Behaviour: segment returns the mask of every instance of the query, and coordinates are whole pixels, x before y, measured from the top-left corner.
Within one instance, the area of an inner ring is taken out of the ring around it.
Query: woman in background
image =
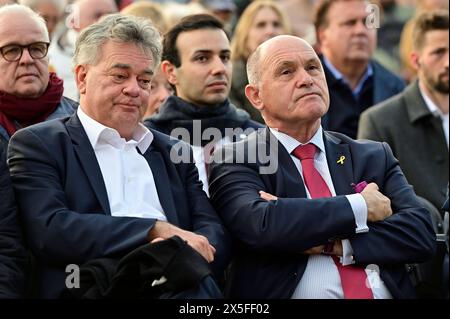
[[[245,95],[245,87],[248,83],[246,68],[247,59],[260,44],[273,37],[283,34],[291,34],[291,28],[287,17],[278,4],[273,1],[265,0],[255,0],[244,11],[236,26],[235,33],[231,43],[231,57],[233,65],[233,69],[232,86],[230,94],[230,98],[233,104],[244,109],[251,115],[252,119],[264,123],[259,111],[254,108],[247,99]]]

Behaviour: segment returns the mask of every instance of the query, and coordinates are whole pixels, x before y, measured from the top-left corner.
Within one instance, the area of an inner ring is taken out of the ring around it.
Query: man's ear
[[[419,70],[421,65],[420,64],[420,58],[418,52],[414,51],[410,53],[410,60],[411,64],[416,71],[418,71]]]
[[[264,105],[260,97],[260,91],[258,87],[256,85],[248,84],[245,88],[245,94],[247,98],[255,108],[261,111],[264,109]]]
[[[75,68],[75,78],[76,82],[80,95],[85,94],[87,85],[86,83],[87,81],[87,66],[85,65],[77,65]]]
[[[163,60],[161,64],[161,68],[167,79],[170,84],[174,85],[178,84],[177,78],[176,75],[176,69],[174,65],[170,62],[166,60]]]

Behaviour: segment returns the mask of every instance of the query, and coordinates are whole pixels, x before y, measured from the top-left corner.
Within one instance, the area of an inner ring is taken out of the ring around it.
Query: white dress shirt
[[[445,114],[441,111],[439,107],[427,96],[419,86],[420,91],[423,98],[427,106],[431,113],[440,118],[442,122],[443,129],[447,144],[448,149],[449,147],[449,113]]]
[[[206,156],[204,147],[199,146],[191,145],[193,151],[193,155],[194,161],[199,173],[199,178],[203,185],[203,189],[209,198],[209,189],[208,178],[206,170]],[[214,145],[214,149],[231,142],[230,137],[226,136],[220,140]],[[213,155],[211,154],[210,158]]]
[[[338,270],[332,258],[326,255],[311,255],[308,259],[307,267],[294,293],[291,298],[296,299],[343,299],[344,296]],[[326,152],[323,139],[323,131],[321,126],[316,133],[308,143],[314,144],[320,151],[316,153],[314,160],[314,165],[326,183],[332,195],[336,197],[336,194],[329,169],[326,157]],[[356,226],[355,233],[361,233],[368,232],[367,221],[367,206],[364,199],[361,194],[351,194],[346,196],[349,202],[355,217],[355,222]],[[387,299],[392,297],[379,276],[376,265],[366,268],[370,285],[375,299]],[[272,134],[276,137],[291,156],[293,161],[303,178],[301,161],[292,154],[295,148],[302,144],[298,141],[290,136],[270,128]],[[343,256],[341,259],[342,265],[350,265],[353,261],[353,251],[349,240],[342,240],[343,250]],[[305,185],[307,197],[311,198],[309,191]]]
[[[134,133],[133,138],[128,141],[121,137],[116,130],[105,126],[91,118],[82,109],[81,105],[76,112],[93,148],[101,171],[106,188],[112,217],[128,217],[149,218],[167,221],[166,217],[160,202],[157,192],[153,174],[151,169],[146,160],[138,151],[142,154],[146,152],[153,140],[153,134],[144,126],[140,124]]]

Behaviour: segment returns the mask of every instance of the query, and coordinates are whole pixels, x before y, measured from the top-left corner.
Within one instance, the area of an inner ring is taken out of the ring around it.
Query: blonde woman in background
[[[123,14],[149,19],[162,35],[169,29],[169,20],[163,10],[163,7],[157,3],[155,3],[140,1],[142,2],[136,2],[128,6],[120,12]],[[148,100],[147,109],[143,115],[143,119],[148,118],[159,112],[159,108],[168,96],[173,95],[174,91],[160,67],[159,67],[152,78],[151,91],[150,96]]]
[[[165,13],[166,13],[169,20],[169,28],[175,25],[183,18],[190,15],[209,13],[211,12],[204,7],[204,6],[197,1],[192,1],[186,4],[182,3],[173,2],[172,0],[162,4]]]
[[[143,1],[138,1],[128,6],[121,11],[122,14],[145,18],[150,20],[160,33],[160,34],[164,34],[168,30],[169,26],[169,20],[163,9],[163,8],[160,4],[151,2]]]
[[[230,98],[233,104],[244,109],[251,115],[252,119],[264,123],[259,111],[254,108],[247,99],[245,95],[245,87],[248,83],[246,68],[247,59],[260,44],[273,37],[278,35],[291,33],[290,23],[287,17],[278,4],[273,1],[265,0],[255,0],[246,8],[237,24],[231,46],[233,69],[232,86],[230,94]]]

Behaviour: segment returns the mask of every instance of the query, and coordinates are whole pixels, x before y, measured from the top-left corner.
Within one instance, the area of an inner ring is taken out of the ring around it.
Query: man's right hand
[[[369,183],[365,188],[360,194],[362,195],[365,201],[367,206],[368,212],[367,220],[370,222],[374,222],[381,221],[392,215],[391,202],[389,198],[385,196],[381,193],[379,191],[378,185],[374,183]]]
[[[199,253],[210,263],[214,260],[214,255],[216,250],[209,242],[207,238],[201,235],[196,234],[192,232],[181,229],[169,223],[161,221],[157,221],[152,229],[148,232],[148,238],[150,243],[156,242],[160,240],[167,239],[173,236],[178,236],[184,240],[194,249]]]

